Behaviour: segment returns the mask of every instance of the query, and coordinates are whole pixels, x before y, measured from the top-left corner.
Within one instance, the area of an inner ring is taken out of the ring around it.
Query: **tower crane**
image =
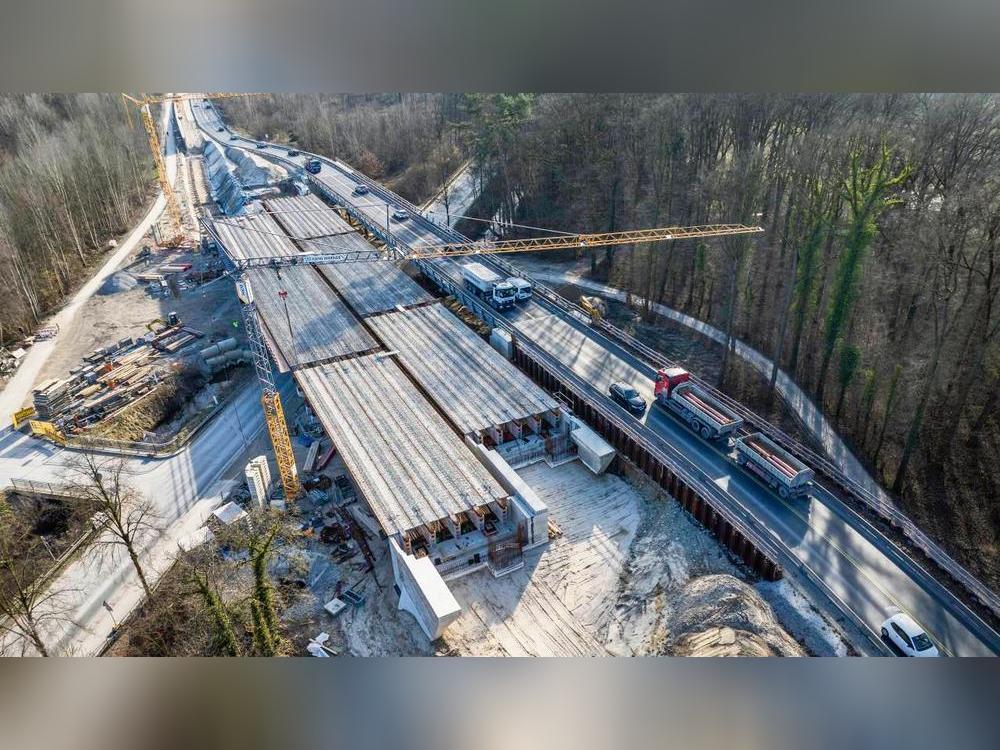
[[[294,500],[301,490],[290,439],[279,395],[275,386],[269,357],[257,311],[248,272],[255,269],[273,269],[279,273],[282,268],[304,265],[314,266],[382,260],[395,262],[464,256],[556,250],[595,246],[622,245],[643,242],[660,242],[678,239],[706,238],[759,233],[764,231],[761,227],[738,224],[715,224],[684,227],[678,226],[592,234],[571,234],[549,237],[441,244],[441,245],[397,243],[367,250],[326,250],[286,256],[235,258],[226,253],[230,263],[229,274],[236,279],[237,294],[241,302],[244,322],[262,391],[261,401],[286,499]],[[213,227],[216,220],[204,222],[207,230],[222,248],[226,247]],[[256,231],[252,227],[242,226],[245,230]],[[329,237],[312,241],[329,241]]]
[[[183,238],[183,232],[180,207],[169,180],[156,124],[151,113],[151,105],[170,102],[174,103],[194,99],[223,98],[254,95],[247,93],[236,93],[219,92],[203,94],[182,94],[157,97],[141,94],[137,97],[125,93],[121,94],[130,125],[132,122],[129,105],[135,106],[139,111],[139,115],[146,132],[158,182],[165,199],[170,228],[173,235],[170,243],[179,243]]]

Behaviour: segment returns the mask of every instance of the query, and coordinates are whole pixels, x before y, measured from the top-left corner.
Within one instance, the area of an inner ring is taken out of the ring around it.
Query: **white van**
[[[516,301],[519,302],[525,301],[531,298],[532,294],[532,284],[527,280],[520,277],[510,277],[506,280],[516,289]]]

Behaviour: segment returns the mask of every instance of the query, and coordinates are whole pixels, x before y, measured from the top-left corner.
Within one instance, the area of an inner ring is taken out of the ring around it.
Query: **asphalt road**
[[[703,441],[677,420],[653,406],[643,420],[647,428],[666,439],[720,488],[778,536],[802,566],[809,566],[837,596],[876,632],[887,615],[900,608],[924,626],[946,654],[969,656],[1000,654],[1000,638],[945,589],[913,569],[913,564],[884,538],[867,530],[836,498],[817,485],[807,497],[785,502],[729,461],[729,449]],[[508,316],[519,329],[600,390],[605,390],[612,380],[629,381],[651,402],[653,370],[576,320],[572,322],[540,300],[533,300]],[[374,224],[386,227],[400,241],[409,244],[435,244],[442,241],[433,229],[412,219],[399,222],[387,218],[386,201],[375,195],[352,196],[356,182],[352,168],[338,163],[339,170],[326,162],[315,178],[363,211]],[[309,155],[289,159],[283,147],[254,148],[254,142],[229,140],[214,112],[202,109],[200,119],[214,138],[302,165]],[[457,260],[441,260],[451,278],[460,279]],[[401,203],[392,197],[390,210]]]
[[[257,384],[252,382],[179,452],[168,458],[126,458],[128,482],[152,501],[159,530],[146,538],[142,558],[153,580],[168,568],[177,553],[177,542],[203,524],[205,518],[220,503],[221,480],[229,475],[239,478],[244,461],[261,452],[264,426]],[[72,611],[73,624],[63,623],[48,630],[46,641],[55,653],[79,655],[98,654],[116,620],[121,621],[142,599],[142,590],[127,555],[108,555],[95,544],[83,550],[61,570],[53,586],[65,593],[59,603]],[[9,486],[11,479],[59,483],[70,477],[79,453],[24,435],[8,427],[0,433],[0,486]],[[281,395],[289,404],[294,396],[294,383],[289,377],[279,379]],[[107,601],[114,610],[109,613],[102,604]]]

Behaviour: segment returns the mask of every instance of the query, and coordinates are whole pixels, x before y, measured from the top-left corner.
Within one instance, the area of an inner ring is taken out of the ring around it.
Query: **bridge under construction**
[[[657,369],[669,363],[607,324],[593,325],[590,316],[543,287],[531,302],[503,313],[487,306],[464,287],[458,259],[429,257],[413,263],[425,286],[386,260],[293,269],[313,274],[260,282],[260,289],[288,293],[282,304],[260,305],[266,337],[278,364],[291,370],[328,433],[348,461],[386,535],[391,535],[397,580],[419,581],[431,592],[426,566],[435,564],[433,553],[469,532],[521,538],[533,506],[539,519],[543,502],[519,496],[494,458],[504,456],[503,445],[541,443],[549,461],[571,447],[573,433],[585,428],[665,489],[738,556],[765,577],[789,576],[823,606],[864,633],[873,652],[885,652],[876,629],[887,611],[898,607],[914,614],[949,654],[1000,653],[1000,638],[983,617],[840,500],[841,492],[858,492],[846,482],[815,483],[800,501],[782,501],[756,480],[735,469],[735,454],[708,445],[676,420],[654,408],[641,423],[630,420],[606,400],[605,389],[612,379],[633,383],[649,398]],[[318,174],[302,169],[311,155],[289,156],[285,147],[237,139],[233,143],[285,168],[312,192],[303,197],[271,199],[242,218],[217,221],[211,230],[226,251],[236,257],[271,257],[334,251],[406,247],[455,246],[465,239],[421,217],[419,210],[343,163],[322,158]],[[438,450],[444,451],[442,497],[400,503],[398,486],[388,490],[385,479]],[[443,309],[428,289],[454,296],[511,342],[511,363],[473,334],[474,346],[459,320]],[[211,106],[195,106],[195,116],[207,139],[231,136]],[[319,310],[335,310],[324,322],[311,320],[308,301],[293,302],[289,278],[300,279]],[[443,376],[440,368],[455,367],[456,358],[486,381]],[[446,628],[450,603],[442,600],[424,621]],[[478,563],[499,570],[512,561],[499,553],[490,561],[488,541]],[[507,277],[520,273],[496,257],[481,260]],[[414,442],[394,455],[397,426]],[[381,399],[386,410],[372,424],[372,399]],[[409,212],[407,223],[392,222],[389,209]],[[996,606],[988,593],[978,592],[980,606]],[[444,578],[453,573],[443,558],[436,572]],[[384,446],[376,453],[364,453],[373,440]],[[489,388],[506,393],[503,399],[487,397]],[[763,420],[749,414],[747,421],[760,429]],[[366,186],[366,196],[353,195],[358,184]],[[817,470],[822,458],[807,453]],[[408,602],[412,612],[427,604]],[[510,395],[512,379],[523,378]],[[336,330],[340,342],[326,340]]]

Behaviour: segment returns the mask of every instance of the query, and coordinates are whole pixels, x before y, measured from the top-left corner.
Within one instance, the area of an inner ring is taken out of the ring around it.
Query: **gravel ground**
[[[233,321],[240,321],[239,333],[243,333],[238,301],[231,283],[225,279],[219,279],[182,292],[180,298],[151,297],[143,286],[108,295],[96,294],[83,305],[71,324],[63,333],[60,345],[49,357],[36,380],[36,384],[50,378],[67,376],[71,368],[79,365],[83,357],[97,349],[127,337],[138,337],[147,333],[146,324],[156,319],[165,319],[169,312],[176,311],[183,323],[206,334],[203,346],[207,346],[210,342],[233,335]]]

